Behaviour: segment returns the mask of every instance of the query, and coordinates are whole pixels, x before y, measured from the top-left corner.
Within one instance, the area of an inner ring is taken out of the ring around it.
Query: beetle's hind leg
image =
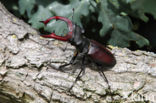
[[[98,69],[99,74],[103,77],[104,81],[106,82],[108,86],[108,90],[112,91],[111,90],[111,87],[107,78],[103,70],[103,67],[100,65],[96,64]]]
[[[112,91],[111,90],[111,88],[108,80],[106,76],[103,71],[99,71],[100,75],[101,73],[102,75],[104,78],[104,79],[108,86],[108,90]]]
[[[105,72],[100,69],[99,74],[103,77],[105,82],[107,83],[108,87],[108,92],[111,96],[112,102],[114,100],[111,94],[111,87],[107,78],[105,74],[103,73]]]

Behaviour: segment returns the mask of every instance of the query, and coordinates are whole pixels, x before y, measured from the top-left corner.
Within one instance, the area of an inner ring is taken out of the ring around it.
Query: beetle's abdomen
[[[91,40],[90,43],[91,43],[89,49],[88,54],[92,60],[95,60],[93,61],[99,65],[107,66],[112,67],[116,64],[116,62],[115,58],[112,53],[108,50],[101,44],[93,40]]]

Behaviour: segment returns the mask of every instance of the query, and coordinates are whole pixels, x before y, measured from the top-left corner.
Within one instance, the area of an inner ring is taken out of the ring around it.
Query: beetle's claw
[[[50,20],[51,21],[53,19],[57,20],[61,20],[67,23],[69,32],[68,31],[67,36],[64,37],[56,35],[55,32],[55,31],[49,35],[41,35],[44,37],[48,38],[52,38],[63,41],[67,41],[72,38],[73,26],[72,21],[67,18],[59,16],[53,16],[55,17],[48,18],[48,19],[44,21],[40,21],[40,22],[45,24],[46,26],[47,22],[48,24]]]

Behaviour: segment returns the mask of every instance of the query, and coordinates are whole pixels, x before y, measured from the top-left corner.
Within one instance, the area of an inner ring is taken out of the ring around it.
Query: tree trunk
[[[56,68],[64,63],[69,62],[73,54],[74,48],[69,43],[65,52],[63,50],[66,44],[59,41],[40,38],[39,33],[21,20],[20,20],[8,12],[0,2],[0,103],[63,103],[95,103],[93,102],[101,103],[105,103],[114,101],[119,103],[124,102],[135,102],[139,101],[146,102],[156,102],[156,54],[150,52],[140,51],[131,51],[125,48],[112,47],[112,53],[116,56],[117,63],[114,67],[104,72],[110,84],[111,90],[107,90],[109,89],[107,84],[103,78],[96,69],[97,67],[92,63],[86,62],[86,71],[76,83],[70,91],[68,91],[71,86],[74,82],[80,70],[81,60],[77,60],[76,65],[68,66],[63,72]]]

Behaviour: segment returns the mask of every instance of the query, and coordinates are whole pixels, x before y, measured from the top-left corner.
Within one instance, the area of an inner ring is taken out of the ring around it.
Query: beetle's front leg
[[[84,65],[85,59],[85,54],[82,59],[81,69],[74,82],[70,88],[69,87],[69,91],[72,89],[75,84],[80,78],[80,75],[83,74],[81,73],[85,71],[85,63]]]
[[[73,64],[78,54],[78,51],[76,49],[72,58],[69,63],[64,64],[59,67],[59,69],[61,69],[66,66],[71,65]]]

